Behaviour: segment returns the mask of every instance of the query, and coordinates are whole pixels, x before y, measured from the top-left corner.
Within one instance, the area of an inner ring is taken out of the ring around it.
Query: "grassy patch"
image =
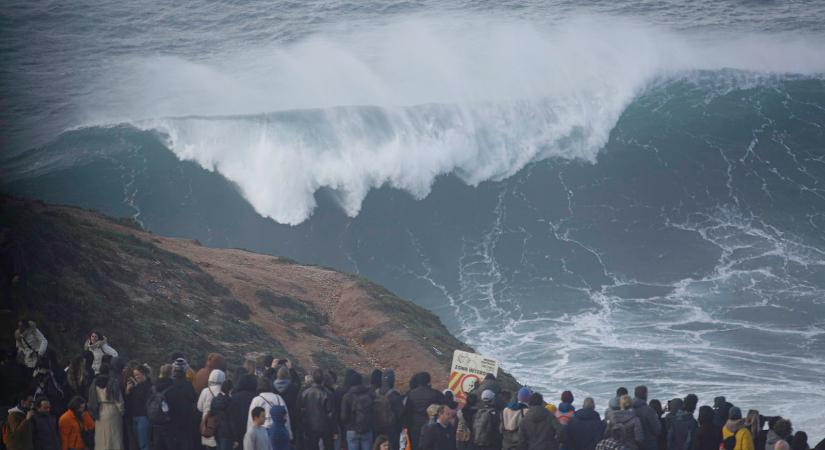
[[[345,365],[338,359],[336,355],[329,353],[325,351],[318,351],[311,354],[312,359],[316,365],[320,368],[327,369],[333,369],[337,374],[342,374],[345,369]]]

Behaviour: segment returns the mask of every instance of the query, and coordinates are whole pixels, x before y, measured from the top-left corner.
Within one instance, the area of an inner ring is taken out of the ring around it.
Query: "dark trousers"
[[[302,435],[303,439],[303,450],[319,450],[321,447],[324,450],[333,450],[334,448],[333,433],[317,433],[309,431],[304,431]],[[322,447],[318,446],[319,441],[322,441]]]

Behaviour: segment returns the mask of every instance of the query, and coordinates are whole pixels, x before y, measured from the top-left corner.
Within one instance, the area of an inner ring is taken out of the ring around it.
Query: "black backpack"
[[[497,411],[491,407],[485,407],[478,410],[473,420],[472,431],[473,442],[479,446],[490,446],[496,444],[496,429],[495,418]]]
[[[171,423],[171,416],[169,413],[169,407],[165,395],[166,393],[171,387],[159,393],[153,386],[152,392],[148,399],[146,404],[147,416],[150,421],[153,425],[163,425]]]
[[[376,426],[380,430],[385,430],[394,428],[396,424],[396,418],[390,401],[388,397],[395,390],[390,390],[384,395],[380,394],[380,390],[376,390],[373,405],[373,413],[375,417]]]
[[[352,408],[353,414],[353,430],[360,434],[367,433],[372,431],[373,419],[373,397],[370,393],[354,396]]]

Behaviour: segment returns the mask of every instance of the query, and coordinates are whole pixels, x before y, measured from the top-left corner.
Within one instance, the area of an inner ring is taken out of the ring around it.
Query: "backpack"
[[[380,390],[376,390],[373,402],[372,408],[375,419],[376,427],[380,430],[386,430],[394,428],[396,423],[396,417],[388,397],[394,390],[390,390],[384,395],[380,395]]]
[[[372,408],[373,404],[373,395],[368,394],[354,396],[352,408],[353,412],[353,430],[360,434],[367,433],[372,431],[373,420],[373,412]]]
[[[503,411],[502,415],[503,429],[505,432],[509,432],[513,433],[517,432],[523,419],[524,415],[524,407],[516,411],[508,408]]]
[[[171,387],[159,392],[153,387],[152,392],[148,399],[146,404],[147,416],[153,425],[164,425],[171,422],[171,417],[169,413],[169,407],[165,395]]]
[[[221,415],[211,409],[211,402],[210,404],[210,408],[207,414],[202,417],[200,428],[201,437],[209,438],[214,437],[221,419]],[[212,396],[212,403],[217,399],[212,393],[211,388],[207,388]]]
[[[458,410],[457,415],[458,422],[457,423],[456,434],[456,438],[457,442],[469,442],[471,439],[471,431],[464,417],[463,410]]]
[[[495,442],[496,438],[496,426],[494,423],[496,411],[493,407],[485,407],[477,411],[473,422],[472,433],[474,443],[479,446],[489,446],[499,444]]]

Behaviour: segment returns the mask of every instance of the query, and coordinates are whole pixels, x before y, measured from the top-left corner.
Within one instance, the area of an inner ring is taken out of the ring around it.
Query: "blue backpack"
[[[270,411],[270,416],[272,420],[272,426],[267,430],[272,446],[273,450],[288,450],[290,441],[289,437],[289,433],[286,427],[286,419],[287,411],[284,405],[272,405]]]

